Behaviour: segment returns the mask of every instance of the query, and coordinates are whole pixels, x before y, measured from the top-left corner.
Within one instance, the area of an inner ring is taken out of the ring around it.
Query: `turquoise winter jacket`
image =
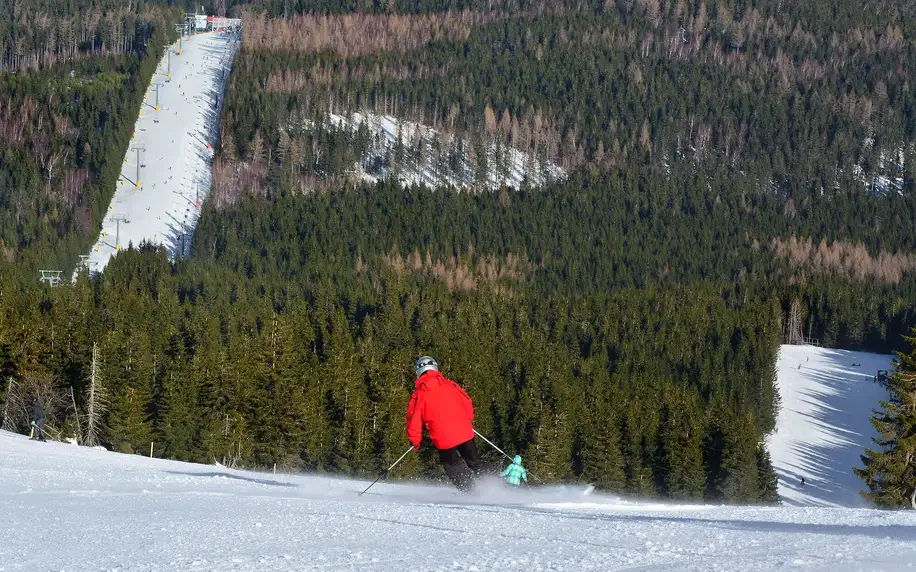
[[[501,476],[505,478],[507,483],[514,486],[520,486],[522,479],[527,483],[527,471],[522,465],[522,460],[521,456],[517,455],[513,458],[513,463],[509,465],[506,469],[501,472]]]

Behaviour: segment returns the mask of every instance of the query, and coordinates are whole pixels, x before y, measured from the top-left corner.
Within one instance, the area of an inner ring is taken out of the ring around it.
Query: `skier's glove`
[[[415,443],[417,444],[412,444],[414,450],[420,451],[420,443]]]
[[[31,425],[34,426],[36,425],[36,423],[33,419],[33,421],[31,421]]]

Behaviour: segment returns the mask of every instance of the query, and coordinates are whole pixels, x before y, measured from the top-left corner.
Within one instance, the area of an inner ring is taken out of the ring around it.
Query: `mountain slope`
[[[860,456],[877,435],[870,423],[873,408],[880,408],[879,400],[886,398],[886,390],[872,380],[879,370],[890,370],[893,356],[806,346],[783,345],[777,365],[777,384],[781,402],[776,431],[768,437],[767,443],[779,481],[779,494],[784,502],[795,505],[867,506],[858,493],[865,485],[852,471],[852,466],[861,466]]]
[[[127,571],[202,570],[244,571],[333,570],[496,570],[510,566],[533,570],[771,570],[778,569],[845,570],[854,569],[897,570],[916,559],[916,513],[842,509],[728,507],[646,504],[559,487],[528,491],[504,491],[495,484],[468,498],[447,487],[382,483],[362,498],[356,495],[367,483],[315,476],[262,474],[118,454],[57,443],[34,443],[19,435],[0,433],[0,551],[0,570],[116,570]]]

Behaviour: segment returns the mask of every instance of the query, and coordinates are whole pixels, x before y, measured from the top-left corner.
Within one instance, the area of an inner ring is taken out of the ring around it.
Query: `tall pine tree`
[[[895,371],[888,381],[889,399],[881,402],[883,411],[876,411],[871,421],[881,436],[873,441],[881,448],[876,450],[866,449],[866,454],[861,457],[865,468],[854,468],[855,473],[866,482],[870,491],[862,493],[865,498],[882,507],[900,507],[908,504],[916,510],[916,349],[907,354],[899,353]],[[912,347],[916,347],[916,336],[906,338]]]

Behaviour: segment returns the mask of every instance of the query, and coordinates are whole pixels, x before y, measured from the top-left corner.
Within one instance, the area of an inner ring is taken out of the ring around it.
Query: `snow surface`
[[[407,156],[410,148],[415,146],[418,138],[422,138],[425,158],[423,165],[412,164],[405,158],[406,165],[397,174],[397,180],[404,185],[424,184],[431,187],[448,186],[456,188],[470,188],[476,184],[475,174],[468,160],[467,151],[472,145],[449,134],[441,133],[429,126],[400,119],[391,115],[381,115],[368,112],[355,112],[347,115],[329,114],[330,125],[356,131],[362,125],[366,126],[373,144],[368,153],[353,169],[359,177],[370,182],[386,178],[391,175],[390,158],[396,148],[399,134]],[[505,168],[501,169],[496,166],[497,149],[495,143],[488,146],[488,166],[485,188],[498,189],[503,185],[519,189],[524,181],[533,187],[542,186],[550,182],[565,179],[566,173],[555,164],[536,158],[514,148],[506,147],[503,151]],[[449,169],[437,169],[436,147],[446,150],[464,149],[459,170],[461,174],[455,174]]]
[[[369,483],[315,476],[265,474],[119,454],[55,442],[37,443],[15,434],[0,433],[0,572],[23,571],[265,571],[340,570],[363,571],[498,570],[553,571],[614,570],[824,570],[902,570],[916,563],[916,512],[814,507],[740,507],[673,505],[636,502],[564,487],[508,491],[495,484],[467,497],[445,486],[381,483],[361,498],[356,494]]]
[[[149,86],[135,126],[134,138],[127,152],[115,193],[104,220],[99,238],[89,254],[88,269],[92,272],[101,272],[115,253],[131,244],[136,247],[145,242],[164,246],[171,257],[189,252],[191,238],[200,213],[200,206],[209,193],[211,181],[210,160],[218,128],[220,108],[236,45],[235,37],[227,33],[203,33],[183,42],[181,55],[178,42],[168,47],[172,57],[164,55]],[[157,85],[160,110],[155,110]],[[139,181],[137,174],[138,147],[139,153]]]
[[[870,423],[873,408],[880,408],[880,400],[888,398],[886,390],[873,380],[878,370],[891,370],[893,356],[806,346],[783,345],[780,350],[777,366],[777,384],[781,402],[776,431],[767,438],[767,446],[779,479],[779,493],[784,503],[795,505],[809,505],[862,507],[868,505],[858,493],[865,485],[852,471],[853,466],[862,466],[860,457],[866,447],[873,447],[871,438],[879,436]],[[800,478],[805,478],[806,484],[801,486]]]

